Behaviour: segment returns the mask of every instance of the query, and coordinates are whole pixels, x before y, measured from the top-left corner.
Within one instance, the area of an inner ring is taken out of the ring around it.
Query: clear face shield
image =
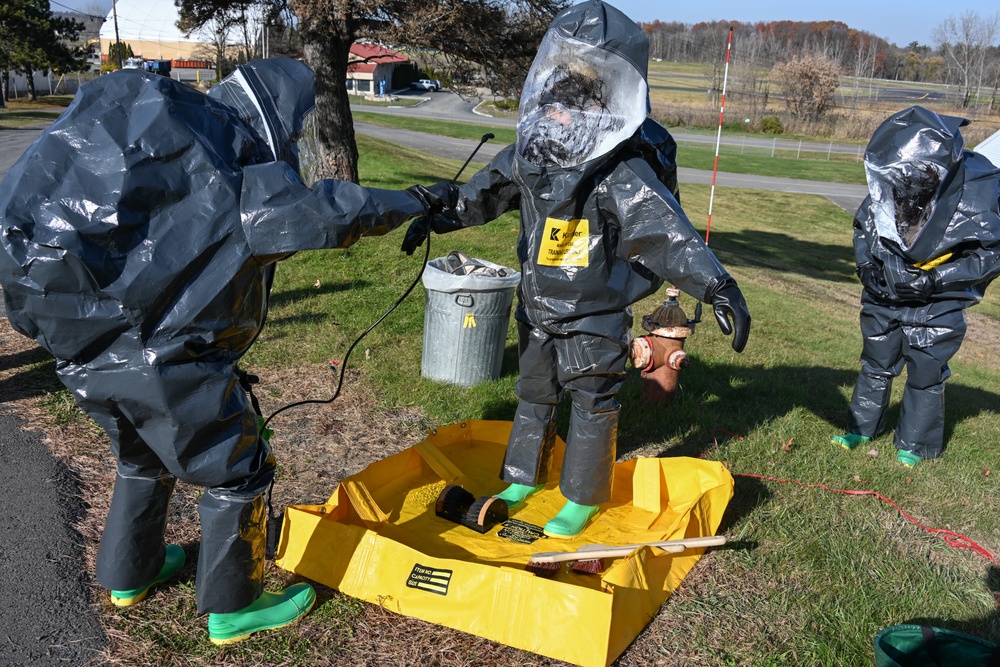
[[[640,72],[628,61],[616,53],[562,37],[550,31],[543,40],[522,91],[517,128],[517,153],[537,166],[573,167],[606,154],[632,135],[645,119],[648,108],[648,87]]]
[[[932,216],[939,189],[947,174],[946,167],[931,161],[910,160],[891,163],[879,168],[866,163],[866,171],[874,209],[876,225],[881,236],[896,241],[905,251],[911,247]]]

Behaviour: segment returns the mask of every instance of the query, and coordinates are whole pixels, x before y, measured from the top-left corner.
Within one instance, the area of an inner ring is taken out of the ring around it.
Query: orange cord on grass
[[[994,563],[1000,564],[999,560],[989,551],[968,537],[949,529],[934,528],[926,525],[902,509],[895,501],[877,492],[869,490],[847,489],[836,489],[823,484],[802,482],[795,480],[778,478],[748,473],[733,473],[734,475],[767,481],[783,483],[791,483],[807,488],[818,488],[832,492],[855,496],[870,495],[892,506],[907,520],[930,533],[941,535],[946,544],[954,548],[969,549]],[[720,429],[713,432],[714,445],[698,458],[703,458],[721,446],[714,434],[723,433],[744,441],[742,436]]]

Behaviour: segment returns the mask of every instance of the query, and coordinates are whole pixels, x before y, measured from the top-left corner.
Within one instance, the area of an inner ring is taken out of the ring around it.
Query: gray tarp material
[[[438,233],[485,223],[512,209],[521,209],[518,255],[522,273],[516,317],[519,323],[520,375],[517,390],[520,399],[501,477],[505,481],[533,485],[545,480],[553,434],[552,413],[567,389],[572,395],[573,407],[561,480],[562,494],[579,504],[599,504],[610,499],[619,407],[615,395],[625,377],[625,355],[632,319],[631,304],[655,292],[666,279],[700,300],[708,301],[720,286],[735,284],[685,216],[668,184],[675,171],[670,133],[647,118],[646,70],[648,43],[640,27],[606,2],[587,2],[560,12],[543,40],[522,94],[517,144],[506,148],[462,187],[455,211],[436,217],[431,228]],[[551,133],[552,121],[566,123],[563,134]],[[615,143],[608,142],[604,125],[615,128]],[[657,137],[655,145],[644,138]]]
[[[964,308],[979,303],[988,284],[1000,274],[1000,171],[980,155],[966,150],[959,129],[967,120],[941,116],[918,106],[891,115],[875,132],[864,155],[870,195],[856,212],[854,242],[859,272],[863,278],[861,325],[864,342],[860,373],[851,404],[849,422],[850,432],[872,437],[884,431],[892,381],[906,366],[907,378],[895,441],[896,447],[927,459],[940,456],[943,448],[944,382],[949,376],[948,360],[958,351],[966,330]],[[924,295],[899,294],[900,286],[917,280],[926,285]]]
[[[175,478],[207,488],[199,507],[202,531],[197,577],[198,608],[203,612],[233,612],[251,603],[261,592],[265,544],[265,493],[274,475],[274,460],[257,431],[257,419],[238,380],[236,364],[263,327],[274,262],[299,249],[347,247],[362,236],[384,234],[423,210],[417,199],[403,192],[368,189],[347,182],[323,181],[308,189],[288,162],[275,160],[276,155],[294,159],[294,142],[303,114],[313,107],[312,72],[303,64],[277,57],[243,66],[210,97],[164,77],[136,71],[120,71],[84,85],[66,112],[31,146],[9,173],[0,189],[0,278],[11,325],[36,340],[57,358],[57,374],[82,406],[108,433],[119,465],[113,500],[98,555],[97,576],[102,586],[120,591],[143,586],[154,578],[164,559],[163,533],[167,506]]]

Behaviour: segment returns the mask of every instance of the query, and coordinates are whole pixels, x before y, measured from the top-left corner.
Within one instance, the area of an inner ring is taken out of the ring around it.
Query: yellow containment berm
[[[498,478],[511,425],[508,421],[469,421],[432,430],[425,440],[342,481],[324,505],[289,506],[286,511],[277,561],[280,567],[395,612],[453,628],[545,656],[588,667],[607,666],[628,647],[703,554],[704,547],[671,554],[649,546],[633,550],[626,556],[609,561],[601,574],[580,574],[563,563],[551,578],[538,576],[525,568],[534,552],[574,551],[587,544],[624,545],[714,535],[733,492],[733,478],[721,463],[690,458],[635,459],[615,465],[613,498],[579,537],[570,540],[532,539],[565,502],[555,480],[511,512],[511,520],[483,534],[435,515],[435,503],[446,484],[459,484],[477,496],[495,494],[507,486]],[[553,470],[558,471],[565,445],[559,440],[553,458]]]

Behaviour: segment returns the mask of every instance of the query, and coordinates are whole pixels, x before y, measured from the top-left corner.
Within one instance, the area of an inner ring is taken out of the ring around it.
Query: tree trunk
[[[9,71],[5,69],[0,69],[0,108],[5,108],[5,102],[9,100]]]
[[[310,174],[304,174],[308,181],[330,178],[358,182],[358,154],[349,100],[342,72],[346,72],[350,48],[354,37],[345,30],[338,30],[336,34],[328,33],[321,38],[303,33],[305,61],[314,69],[316,80],[316,110],[311,114],[313,163]]]
[[[34,69],[28,65],[25,69],[27,81],[29,100],[33,101],[37,100],[37,96],[35,88],[33,74],[34,76]]]

